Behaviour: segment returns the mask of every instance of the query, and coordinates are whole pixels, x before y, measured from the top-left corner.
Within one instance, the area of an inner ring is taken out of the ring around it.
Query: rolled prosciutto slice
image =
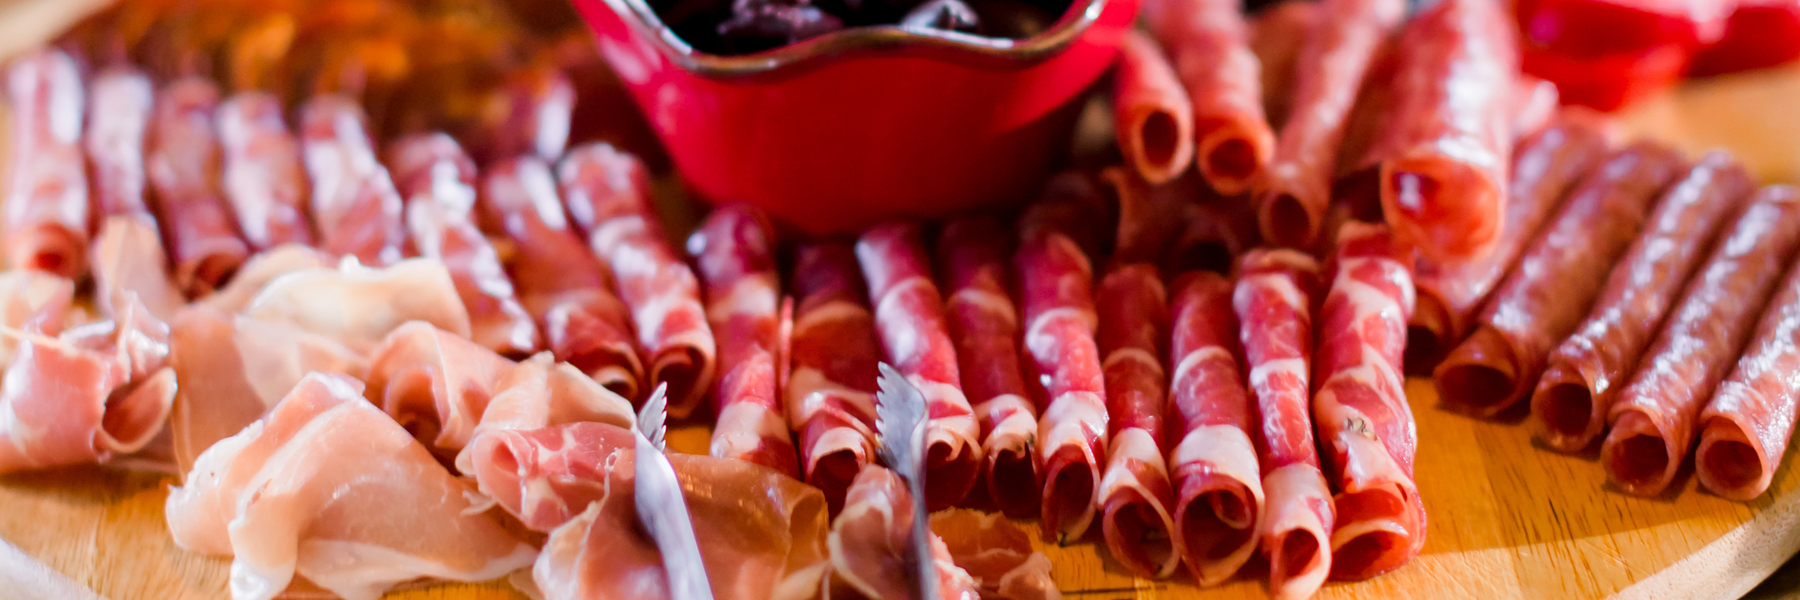
[[[1515,406],[1532,390],[1557,342],[1574,332],[1600,292],[1603,280],[1596,274],[1609,271],[1643,229],[1658,196],[1686,167],[1678,152],[1652,142],[1640,142],[1615,152],[1589,174],[1567,200],[1530,249],[1487,301],[1471,336],[1450,352],[1434,371],[1436,387],[1444,403],[1489,418]]]
[[[547,163],[534,157],[523,156],[499,164],[487,173],[478,207],[487,229],[503,233],[512,243],[514,253],[507,267],[524,308],[537,320],[549,350],[559,359],[574,364],[602,384],[628,398],[638,399],[649,389],[634,340],[629,312],[613,291],[607,268],[595,259],[569,225]]]
[[[1284,0],[1262,9],[1249,20],[1249,44],[1261,67],[1263,103],[1270,124],[1278,128],[1283,126],[1288,119],[1292,105],[1296,71],[1301,52],[1320,13],[1318,2],[1303,0]]]
[[[1097,513],[1099,484],[1109,442],[1103,368],[1094,336],[1098,321],[1092,295],[1093,268],[1089,256],[1098,253],[1105,236],[1105,203],[1089,178],[1067,172],[1052,180],[1046,196],[1030,207],[1020,223],[1020,246],[1015,256],[1024,326],[1022,338],[1026,379],[1035,398],[1046,407],[1038,427],[1038,459],[1044,483],[1040,518],[1045,535],[1064,542],[1078,540],[1088,529]]]
[[[84,276],[89,227],[89,189],[82,143],[84,86],[77,62],[61,50],[44,50],[14,59],[6,72],[14,143],[10,152],[10,184],[2,207],[7,268],[40,270],[73,280]]]
[[[1169,456],[1175,479],[1174,546],[1201,585],[1217,585],[1232,576],[1255,553],[1258,537],[1257,525],[1265,503],[1256,453],[1249,431],[1254,427],[1252,402],[1244,386],[1238,355],[1236,318],[1232,310],[1232,282],[1215,272],[1199,271],[1180,276],[1173,285],[1170,360],[1174,365],[1170,388],[1172,406],[1177,414],[1181,439]]]
[[[1174,196],[1182,201],[1179,220],[1181,225],[1168,251],[1162,253],[1162,267],[1165,272],[1175,274],[1201,270],[1229,275],[1235,267],[1238,258],[1261,242],[1257,228],[1255,206],[1241,198],[1220,196],[1196,178],[1184,178],[1153,190],[1154,194]]]
[[[1164,452],[1165,411],[1168,381],[1163,365],[1170,323],[1168,296],[1159,270],[1150,264],[1134,263],[1111,266],[1102,280],[1095,300],[1098,314],[1097,345],[1102,359],[1111,441],[1097,501],[1100,506],[1102,531],[1112,556],[1137,573],[1163,578],[1174,573],[1181,559],[1174,546],[1171,508],[1176,506]]]
[[[1762,316],[1754,337],[1730,374],[1699,417],[1698,447],[1695,459],[1697,477],[1708,490],[1723,497],[1743,501],[1755,499],[1768,489],[1793,433],[1795,424],[1795,399],[1800,397],[1800,379],[1792,375],[1800,369],[1800,354],[1792,350],[1800,345],[1800,269],[1791,267]]]
[[[314,239],[306,210],[310,189],[299,143],[282,117],[283,107],[278,97],[266,92],[246,91],[234,95],[221,104],[216,117],[224,158],[223,187],[247,243],[257,252],[286,243],[311,245]]]
[[[1039,407],[1032,402],[1021,369],[1018,343],[1020,318],[1012,296],[1011,258],[1014,247],[1009,225],[993,218],[969,217],[947,223],[938,239],[938,265],[950,292],[945,306],[951,337],[955,345],[964,392],[971,398],[981,427],[984,461],[982,477],[988,496],[1002,512],[1013,518],[1029,518],[1039,513],[1041,488],[1036,455]]]
[[[205,78],[189,77],[170,83],[158,93],[151,128],[146,166],[164,242],[174,264],[176,281],[190,297],[204,296],[215,290],[241,266],[249,255],[249,248],[240,237],[226,209],[225,202],[219,190],[219,143],[212,119],[219,102],[218,86]]]
[[[1270,589],[1276,598],[1308,598],[1318,590],[1331,570],[1330,540],[1335,518],[1331,493],[1321,471],[1313,435],[1310,386],[1313,332],[1313,312],[1323,284],[1319,266],[1310,256],[1294,250],[1255,250],[1244,256],[1231,302],[1240,325],[1239,331],[1262,440],[1258,453],[1265,499],[1264,511],[1257,525],[1262,554],[1269,562]]]
[[[715,342],[700,296],[699,283],[687,265],[669,247],[650,203],[648,171],[636,158],[603,142],[573,148],[558,166],[558,179],[573,222],[588,233],[591,251],[609,266],[617,282],[620,297],[630,310],[646,365],[646,388],[667,383],[670,416],[680,420],[699,406],[715,373]]]
[[[476,189],[474,164],[454,140],[442,132],[409,136],[393,143],[388,150],[388,165],[405,202],[408,249],[419,256],[438,259],[449,269],[458,294],[470,314],[472,340],[498,353],[524,356],[540,346],[537,326],[520,302],[493,245],[475,225],[473,213]]]
[[[1228,196],[1244,192],[1261,176],[1273,153],[1274,137],[1264,112],[1260,68],[1256,56],[1250,51],[1242,3],[1235,0],[1158,0],[1145,6],[1145,16],[1151,31],[1163,45],[1193,104],[1195,155],[1199,172],[1213,188]]]
[[[930,517],[914,513],[912,497],[904,481],[894,472],[882,466],[872,466],[860,472],[849,490],[845,510],[833,520],[828,540],[833,574],[865,597],[881,600],[902,600],[922,597],[913,556],[917,556],[912,535],[915,519]],[[968,572],[956,564],[943,538],[933,532],[928,534],[934,571],[938,579],[938,597],[947,600],[978,600],[977,584]]]
[[[305,167],[312,184],[310,209],[319,233],[319,248],[335,256],[354,256],[362,263],[373,266],[384,265],[401,259],[405,233],[401,199],[387,169],[379,162],[370,136],[367,116],[353,98],[334,93],[313,97],[302,107],[299,127]]]
[[[790,285],[795,307],[783,334],[781,386],[790,424],[797,437],[804,480],[822,490],[833,514],[842,511],[845,494],[858,472],[876,457],[874,393],[882,349],[853,246],[842,242],[803,243],[796,251]]]
[[[950,339],[944,307],[916,223],[895,223],[874,227],[860,235],[855,251],[866,279],[885,359],[925,394],[928,418],[924,435],[926,505],[935,510],[958,504],[974,487],[984,460],[979,426],[962,388],[955,347]]]
[[[146,74],[130,66],[118,65],[103,70],[94,76],[88,100],[88,113],[84,144],[90,169],[94,230],[99,231],[103,219],[112,216],[132,216],[154,225],[155,218],[146,201],[146,140],[155,100],[154,85]],[[15,115],[21,109],[15,104]]]
[[[1393,75],[1381,121],[1365,164],[1379,169],[1380,202],[1395,233],[1435,260],[1475,259],[1490,252],[1502,233],[1508,196],[1506,187],[1512,150],[1513,91],[1518,70],[1518,52],[1513,23],[1500,3],[1484,0],[1445,0],[1422,9],[1406,23],[1397,44]]]
[[[1113,97],[1115,124],[1119,145],[1127,159],[1144,179],[1156,183],[1171,180],[1187,169],[1193,161],[1193,105],[1174,70],[1154,41],[1142,33],[1133,31],[1128,33],[1121,47],[1120,61],[1114,76]]]
[[[1448,263],[1423,258],[1416,265],[1417,306],[1408,329],[1406,368],[1409,373],[1429,374],[1452,348],[1466,337],[1481,304],[1531,245],[1567,196],[1567,192],[1605,156],[1608,142],[1593,122],[1569,118],[1520,141],[1514,154],[1503,233],[1491,252],[1481,258]]]
[[[1608,414],[1612,429],[1602,446],[1601,460],[1613,482],[1629,493],[1653,497],[1665,490],[1691,449],[1697,428],[1696,419],[1751,336],[1761,312],[1800,245],[1800,190],[1786,186],[1770,186],[1758,192],[1730,232],[1713,251],[1706,264],[1687,285],[1680,303],[1668,316],[1655,341]]]
[[[529,153],[550,162],[563,155],[569,139],[576,98],[576,91],[568,76],[552,66],[538,65],[514,70],[494,89],[481,113],[483,122],[478,129],[484,137],[477,143],[477,153],[485,157],[484,163]]]
[[[1709,249],[1754,187],[1751,177],[1731,155],[1721,151],[1707,154],[1666,192],[1640,234],[1612,272],[1591,311],[1576,329],[1553,350],[1532,397],[1531,411],[1537,436],[1553,449],[1565,452],[1579,452],[1604,433],[1611,408],[1692,274],[1699,270]]]
[[[1386,226],[1350,222],[1339,231],[1329,290],[1321,311],[1314,367],[1313,420],[1327,468],[1327,477],[1336,492],[1333,501],[1337,516],[1331,539],[1331,578],[1341,580],[1364,580],[1400,567],[1419,553],[1426,539],[1426,513],[1413,477],[1417,430],[1405,393],[1401,369],[1407,317],[1414,305],[1409,264],[1413,251],[1403,246]]]
[[[777,390],[777,368],[780,280],[773,253],[773,232],[764,215],[749,206],[729,205],[717,207],[687,240],[687,249],[705,286],[711,329],[719,334],[719,362],[727,366],[716,385],[718,414],[709,451],[713,456],[747,461],[767,466],[792,477],[799,477],[797,457]]]
[[[1308,249],[1314,241],[1331,198],[1331,186],[1338,160],[1338,149],[1365,74],[1389,31],[1399,23],[1406,9],[1404,0],[1324,0],[1318,6],[1312,27],[1303,32],[1294,78],[1291,117],[1282,125],[1259,197],[1258,219],[1263,237],[1274,245]]]
[[[182,485],[171,489],[164,512],[176,544],[186,550],[232,557],[231,589],[234,600],[273,599],[300,577],[343,598],[375,598],[397,584],[421,578],[476,582],[493,579],[532,564],[538,552],[509,533],[491,513],[484,511],[473,488],[447,471],[408,433],[362,397],[360,383],[346,376],[317,373],[305,377],[265,418],[203,452]]]

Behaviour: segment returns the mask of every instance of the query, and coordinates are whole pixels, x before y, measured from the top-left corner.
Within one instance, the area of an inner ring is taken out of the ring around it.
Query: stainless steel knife
[[[712,593],[682,489],[670,462],[665,454],[666,384],[658,386],[639,412],[636,434],[635,473],[635,507],[641,523],[656,544],[662,556],[669,583],[672,600],[713,600]]]
[[[913,518],[912,544],[914,551],[911,561],[915,565],[920,600],[941,600],[941,593],[932,558],[928,526],[929,515],[924,494],[924,439],[926,419],[926,401],[921,391],[888,364],[882,362],[880,369],[879,390],[876,397],[877,422],[882,458],[907,483],[912,499]]]

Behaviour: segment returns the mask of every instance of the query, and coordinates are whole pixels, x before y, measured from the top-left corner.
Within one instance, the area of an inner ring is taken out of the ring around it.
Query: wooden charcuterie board
[[[1319,596],[1328,599],[1421,598],[1735,598],[1755,585],[1800,548],[1800,480],[1786,457],[1769,493],[1751,504],[1728,501],[1700,491],[1688,475],[1675,493],[1656,499],[1634,498],[1609,489],[1594,458],[1564,456],[1537,447],[1521,424],[1478,421],[1442,410],[1428,381],[1414,379],[1407,388],[1420,430],[1417,478],[1431,521],[1424,555],[1398,571],[1364,583],[1327,585]],[[171,477],[86,467],[0,476],[0,538],[111,600],[226,599],[227,560],[188,553],[175,546],[163,524],[162,509]],[[1638,107],[1624,119],[1627,130],[1668,140],[1692,152],[1720,146],[1737,151],[1764,181],[1800,181],[1800,115],[1792,101],[1800,96],[1800,67],[1694,84]],[[1223,587],[1201,590],[1185,574],[1163,582],[1130,577],[1092,541],[1063,548],[1045,547],[1068,598],[1266,598],[1261,573],[1248,572]],[[97,0],[0,0],[0,34],[0,53],[1,57],[73,19],[61,17],[104,2]],[[394,592],[389,598],[456,600],[525,598],[502,581],[479,585],[434,585]],[[677,450],[705,452],[705,430],[675,431],[670,441]],[[1,588],[0,600],[32,596]]]

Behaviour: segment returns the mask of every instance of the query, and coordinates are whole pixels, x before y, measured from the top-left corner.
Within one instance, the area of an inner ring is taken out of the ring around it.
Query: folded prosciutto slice
[[[101,462],[142,449],[163,430],[176,390],[174,371],[164,366],[168,353],[169,326],[154,317],[132,295],[116,298],[115,318],[72,329],[55,338],[45,335],[46,328],[59,327],[63,315],[55,308],[38,314],[22,331],[12,330],[6,334],[18,338],[18,352],[0,382],[0,473],[84,463]]]
[[[73,308],[75,282],[37,270],[0,271],[0,325],[11,330],[23,330],[28,323],[36,322],[41,335],[58,335],[76,314]],[[32,338],[17,336],[0,335],[0,370],[10,365],[18,352],[21,342]]]
[[[8,188],[0,208],[7,268],[12,269],[35,269],[73,279],[84,275],[90,221],[89,189],[82,141],[84,86],[77,62],[60,50],[43,50],[14,59],[7,71],[7,89],[11,107],[12,139]]]
[[[90,263],[95,281],[95,298],[110,298],[121,292],[132,292],[157,319],[170,320],[187,304],[167,268],[166,255],[154,222],[134,215],[106,216],[91,248]],[[103,302],[98,306],[108,317],[113,304]]]
[[[1269,179],[1260,186],[1258,215],[1262,235],[1274,245],[1309,249],[1315,240],[1331,198],[1331,187],[1343,134],[1365,75],[1390,30],[1401,21],[1406,7],[1404,0],[1325,0],[1319,3],[1310,28],[1301,33],[1301,46],[1295,67],[1291,116],[1282,126],[1267,173]]]
[[[164,243],[174,264],[176,281],[190,297],[204,296],[216,289],[240,267],[249,255],[249,248],[239,236],[218,186],[220,179],[219,146],[213,118],[220,99],[217,84],[195,76],[171,82],[158,93],[150,131],[146,167]]]
[[[687,241],[688,250],[705,285],[710,328],[719,335],[719,362],[726,367],[716,384],[718,412],[710,449],[712,456],[750,461],[798,478],[797,457],[777,391],[777,377],[780,279],[773,253],[773,232],[765,217],[753,208],[739,204],[717,207]]]
[[[1691,449],[1697,427],[1696,420],[1750,338],[1762,310],[1800,246],[1800,190],[1786,186],[1770,186],[1757,193],[1727,235],[1721,239],[1704,266],[1686,286],[1680,303],[1673,308],[1634,374],[1607,415],[1612,428],[1602,447],[1601,459],[1612,481],[1628,493],[1653,497],[1666,489]]]
[[[328,336],[359,352],[369,353],[391,332],[409,321],[424,321],[458,336],[468,337],[470,329],[468,316],[455,292],[452,280],[442,263],[427,259],[408,259],[383,268],[366,267],[348,260],[337,268],[304,269],[287,273],[272,280],[257,294],[242,313],[251,318],[294,325],[308,331]]]
[[[845,493],[858,472],[875,458],[874,406],[877,366],[882,357],[873,314],[866,298],[866,287],[852,246],[846,242],[803,243],[796,251],[789,289],[795,300],[791,323],[784,328],[781,386],[790,424],[796,436],[805,481],[823,490],[833,515],[842,510]]]
[[[470,433],[468,443],[456,457],[454,463],[458,472],[468,477],[483,469],[489,469],[507,453],[502,436],[490,435],[508,431],[529,431],[569,423],[594,422],[629,428],[635,423],[635,415],[629,400],[602,386],[568,363],[556,362],[549,353],[540,353],[514,366],[498,379],[493,387],[496,391],[479,415],[479,421]]]
[[[1094,270],[1089,256],[1097,255],[1107,234],[1106,202],[1088,177],[1069,172],[1051,180],[1045,197],[1032,206],[1020,222],[1020,247],[1015,255],[1023,320],[1022,350],[1029,388],[1045,409],[1038,426],[1038,455],[1043,483],[1041,518],[1044,534],[1066,542],[1081,538],[1096,516],[1100,480],[1110,437],[1102,363],[1094,337],[1097,321],[1091,288]]]
[[[958,508],[933,513],[930,518],[931,531],[942,539],[952,561],[973,579],[978,592],[984,597],[1012,600],[1060,600],[1062,595],[1051,576],[1051,562],[1043,553],[1033,551],[1029,535],[1002,515]]]
[[[1262,443],[1258,448],[1265,502],[1263,514],[1257,526],[1262,555],[1269,561],[1270,588],[1276,598],[1309,598],[1320,588],[1331,569],[1330,541],[1335,518],[1330,489],[1322,474],[1314,440],[1310,393],[1314,309],[1323,284],[1318,264],[1309,256],[1294,250],[1255,250],[1243,257],[1232,303],[1240,324],[1239,336],[1249,370],[1248,381],[1257,409]]]
[[[1145,4],[1145,18],[1153,34],[1162,42],[1192,102],[1198,171],[1214,189],[1231,196],[1245,191],[1261,176],[1273,152],[1274,137],[1264,112],[1260,65],[1248,46],[1248,34],[1240,0],[1158,0]]]
[[[232,556],[230,588],[234,600],[266,600],[276,597],[299,576],[347,600],[373,600],[397,584],[423,578],[469,581],[491,580],[532,564],[538,552],[506,531],[494,516],[485,512],[475,491],[438,464],[424,447],[373,405],[363,400],[359,382],[346,376],[314,373],[302,380],[267,416],[203,453],[181,486],[171,489],[164,512],[176,544],[189,551]]]
[[[892,223],[868,229],[859,238],[855,250],[867,282],[885,358],[925,395],[928,417],[924,440],[926,503],[931,508],[946,508],[960,502],[974,488],[983,460],[979,426],[961,386],[955,346],[950,338],[941,294],[932,278],[931,264],[925,254],[919,225],[912,223]]]
[[[1409,328],[1406,365],[1408,372],[1429,373],[1454,346],[1467,336],[1481,304],[1527,250],[1567,196],[1567,192],[1604,156],[1608,142],[1595,123],[1569,118],[1520,141],[1514,153],[1503,232],[1491,253],[1478,259],[1445,263],[1426,259],[1418,262],[1416,276],[1418,305]]]
[[[1333,489],[1337,517],[1331,540],[1331,578],[1341,580],[1364,580],[1400,567],[1419,553],[1426,539],[1426,513],[1413,476],[1417,437],[1416,425],[1403,388],[1402,364],[1407,321],[1414,304],[1410,264],[1413,253],[1385,226],[1348,222],[1337,235],[1338,249],[1332,258],[1331,284],[1320,313],[1314,368],[1313,421]]]
[[[1735,367],[1700,416],[1695,468],[1698,479],[1710,492],[1739,501],[1752,500],[1766,492],[1785,454],[1795,426],[1796,400],[1800,395],[1800,354],[1792,350],[1800,345],[1800,269],[1791,266],[1763,314],[1755,335]]]
[[[1156,184],[1171,180],[1187,169],[1193,161],[1193,105],[1172,66],[1153,40],[1134,30],[1127,35],[1122,45],[1120,62],[1114,77],[1113,101],[1119,146],[1143,178]]]
[[[858,474],[848,493],[845,510],[833,520],[829,538],[830,556],[834,576],[840,578],[865,597],[877,600],[907,600],[921,597],[917,573],[911,558],[917,556],[912,537],[914,520],[922,517],[914,513],[912,497],[903,480],[894,472],[882,466],[869,466]],[[934,570],[938,577],[939,597],[945,600],[977,600],[976,582],[968,572],[955,563],[944,540],[936,534],[929,533]]]
[[[385,265],[400,259],[405,235],[401,199],[387,169],[379,162],[370,136],[367,117],[355,100],[342,95],[328,94],[312,98],[302,107],[299,128],[305,166],[312,183],[310,210],[319,234],[319,248],[334,256],[354,256],[365,265]]]
[[[1434,371],[1437,389],[1444,403],[1490,418],[1516,406],[1533,389],[1554,346],[1577,329],[1606,282],[1598,274],[1608,272],[1642,231],[1662,190],[1686,168],[1678,152],[1651,142],[1640,142],[1613,153],[1578,186],[1520,261],[1487,301],[1471,336],[1450,352]]]
[[[291,244],[281,246],[253,255],[225,286],[213,294],[197,301],[193,304],[206,306],[228,313],[242,312],[262,289],[279,276],[296,271],[331,268],[338,264],[331,257],[309,246]]]
[[[537,325],[519,301],[494,247],[475,225],[473,214],[476,193],[475,166],[456,141],[442,132],[409,136],[393,143],[388,151],[388,166],[404,199],[409,250],[417,255],[442,261],[450,272],[459,296],[470,314],[472,339],[477,343],[502,354],[525,355],[539,348]]]
[[[1699,270],[1708,250],[1755,187],[1750,175],[1731,154],[1721,151],[1707,154],[1666,192],[1640,235],[1613,270],[1587,318],[1552,353],[1530,403],[1538,435],[1549,447],[1566,452],[1579,452],[1604,433],[1612,405],[1646,351],[1664,317],[1672,311],[1680,293],[1692,275]]]
[[[619,295],[631,312],[639,346],[644,352],[647,376],[645,389],[668,383],[669,415],[677,419],[686,417],[700,404],[715,373],[715,343],[700,296],[699,283],[691,270],[668,245],[650,201],[648,171],[636,158],[602,142],[573,148],[558,166],[558,176],[570,216],[587,234],[593,253],[610,266],[618,285]]]
[[[306,210],[310,190],[299,143],[282,117],[283,107],[278,97],[266,92],[248,91],[236,94],[219,106],[216,119],[224,157],[223,187],[245,240],[256,252],[286,243],[311,244],[314,238]]]
[[[467,339],[444,331],[422,321],[413,321],[398,327],[371,353],[366,392],[367,397],[436,453],[454,456],[467,445],[487,406],[497,392],[501,378],[514,368],[514,363]]]
[[[646,383],[627,308],[612,291],[610,276],[571,229],[547,162],[525,155],[499,164],[487,173],[478,207],[483,221],[490,230],[501,232],[512,242],[514,252],[508,267],[523,307],[537,319],[550,352],[590,374],[595,380],[629,398],[640,398],[651,388]]]
[[[147,180],[145,158],[146,140],[154,104],[154,88],[150,78],[141,71],[125,65],[107,67],[93,77],[88,102],[88,118],[84,142],[90,169],[93,214],[92,219],[97,223],[110,216],[130,216],[145,220],[154,229],[155,218],[146,201]]]

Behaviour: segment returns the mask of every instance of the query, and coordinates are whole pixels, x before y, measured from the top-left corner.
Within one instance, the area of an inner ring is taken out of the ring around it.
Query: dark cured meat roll
[[[163,233],[164,244],[173,259],[175,281],[190,298],[210,294],[245,262],[250,251],[235,229],[219,190],[219,145],[213,125],[213,116],[220,99],[216,84],[201,78],[184,78],[168,85],[157,96],[145,169],[154,192],[153,201]]]

